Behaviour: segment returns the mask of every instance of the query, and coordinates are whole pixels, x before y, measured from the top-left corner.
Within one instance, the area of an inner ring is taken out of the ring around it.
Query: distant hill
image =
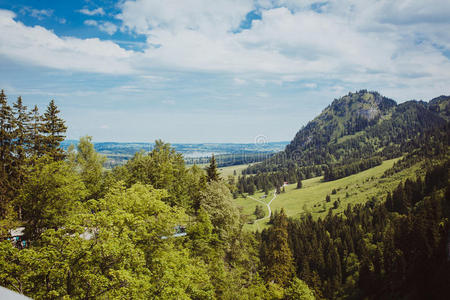
[[[299,130],[291,142],[286,146],[285,150],[258,164],[252,166],[245,170],[244,174],[270,173],[277,178],[274,182],[287,181],[291,182],[296,181],[299,177],[304,179],[325,174],[325,180],[332,180],[353,174],[380,164],[382,160],[398,157],[410,152],[419,147],[425,147],[423,140],[426,136],[438,134],[440,138],[428,139],[433,143],[438,143],[432,147],[447,147],[448,143],[441,133],[448,134],[448,122],[450,115],[450,96],[440,96],[428,102],[411,100],[400,104],[375,92],[362,90],[336,99],[315,118]]]

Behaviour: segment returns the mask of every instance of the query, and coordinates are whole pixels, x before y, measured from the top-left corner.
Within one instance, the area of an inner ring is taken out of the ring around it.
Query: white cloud
[[[198,72],[231,73],[234,84],[265,83],[281,84],[298,81],[315,83],[319,80],[344,82],[349,86],[387,86],[405,90],[413,86],[423,90],[433,90],[447,82],[450,77],[450,60],[441,52],[450,50],[450,2],[442,0],[424,1],[403,0],[395,1],[382,0],[374,2],[367,0],[331,0],[318,5],[313,1],[275,0],[193,0],[187,1],[167,0],[163,2],[155,0],[125,0],[120,3],[121,12],[115,17],[122,22],[121,30],[133,34],[142,34],[147,38],[143,53],[123,50],[116,43],[97,40],[86,40],[60,37],[41,27],[27,27],[9,17],[4,18],[0,33],[13,39],[13,45],[2,41],[0,48],[3,54],[51,67],[88,70],[110,73],[113,68],[155,77],[155,70]],[[62,63],[68,60],[64,51],[51,51],[52,58],[33,59],[41,52],[45,52],[54,42],[64,48],[72,43],[79,45],[92,44],[93,49],[77,51],[67,50],[77,56],[76,64]],[[85,24],[95,26],[111,35],[117,31],[117,25],[105,21],[86,20]],[[250,28],[238,29],[247,14],[255,9],[261,16],[261,20],[253,20]],[[102,15],[105,11],[84,9],[79,11],[89,15]],[[29,56],[19,53],[26,51],[14,44],[14,40],[27,49],[35,49]],[[42,41],[49,39],[49,43],[40,43],[33,37],[32,32],[40,32]],[[6,30],[5,21],[18,32],[16,38]],[[106,64],[101,54],[106,49],[110,59]]]
[[[97,15],[101,15],[101,16],[105,15],[104,9],[101,7],[99,7],[99,8],[91,10],[84,8],[77,11],[79,12],[86,15],[92,16]]]
[[[415,45],[416,33],[423,32],[424,24],[434,14],[443,14],[427,8],[419,9],[431,5],[417,2],[406,13],[402,10],[411,2],[405,1],[392,2],[382,1],[373,4],[369,1],[332,1],[321,8],[321,13],[310,10],[312,1],[259,1],[255,8],[251,2],[209,1],[167,1],[164,6],[157,1],[124,1],[122,7],[123,11],[118,17],[128,29],[148,36],[148,42],[159,46],[149,48],[139,62],[140,66],[156,65],[174,69],[242,73],[259,73],[263,78],[269,74],[279,74],[282,81],[323,78],[357,82],[402,80],[416,76],[426,77],[429,81],[440,72],[442,80],[450,73],[442,67],[450,62],[433,46],[438,39],[428,40],[421,46]],[[261,20],[254,20],[250,29],[233,33],[248,12],[260,6]],[[450,40],[449,28],[439,29],[430,25],[424,36],[431,39],[433,34],[440,37],[439,45],[446,47]],[[420,24],[405,26],[387,22],[391,19],[386,12],[391,10],[406,20],[421,16]]]
[[[117,26],[114,24],[110,22],[106,21],[107,22],[101,22],[103,23],[99,24],[99,29],[104,32],[108,33],[109,35],[113,35],[117,30]]]
[[[38,19],[39,20],[43,20],[44,18],[52,16],[53,12],[53,10],[49,9],[41,9],[43,10],[34,9],[30,7],[24,7],[19,11],[23,14],[27,14],[34,18]]]
[[[203,0],[180,1],[176,0],[165,0],[164,2],[153,0],[138,0],[134,1],[125,1],[121,4],[122,12],[118,18],[124,21],[124,26],[139,33],[148,34],[151,29],[161,29],[170,31],[189,30],[198,31],[210,35],[215,35],[224,33],[230,30],[238,28],[247,13],[253,9],[253,0],[217,0],[213,1]]]
[[[11,11],[0,10],[0,55],[25,63],[58,69],[91,72],[128,74],[134,72],[129,61],[134,53],[121,48],[116,44],[110,41],[102,41],[96,38],[85,39],[81,39],[70,37],[59,37],[54,33],[40,26],[30,27],[14,20],[15,16]]]
[[[109,34],[109,35],[113,35],[117,30],[118,29],[116,25],[110,22],[106,21],[99,21],[88,19],[89,20],[85,20],[84,23],[86,25],[98,27],[98,29]]]
[[[95,20],[88,19],[87,21],[86,19],[83,23],[86,25],[93,26],[98,26],[98,22]]]

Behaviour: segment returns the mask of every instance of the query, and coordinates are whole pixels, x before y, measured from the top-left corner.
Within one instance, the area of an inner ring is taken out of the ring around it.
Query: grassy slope
[[[384,161],[382,165],[370,169],[341,179],[329,182],[323,182],[321,177],[316,177],[303,181],[303,189],[296,189],[296,184],[292,184],[286,187],[286,193],[281,193],[272,203],[271,207],[273,211],[284,208],[288,216],[298,217],[306,211],[310,212],[315,218],[324,217],[333,206],[333,202],[339,198],[341,201],[340,207],[332,212],[339,214],[350,204],[364,203],[373,197],[377,197],[380,201],[384,199],[388,191],[392,191],[401,181],[405,181],[409,177],[416,178],[420,171],[419,164],[398,173],[388,178],[381,178],[385,170],[389,169],[397,159],[392,160]],[[248,198],[236,198],[237,205],[241,207],[244,214],[251,215],[258,203]],[[256,224],[247,224],[246,228],[250,230],[260,230],[267,226],[266,222],[260,222]],[[328,203],[325,202],[326,195],[330,195],[332,200]],[[259,192],[252,197],[259,198],[263,193]],[[332,189],[336,189],[336,194],[332,195]],[[322,207],[326,204],[326,210]]]
[[[237,165],[225,167],[218,168],[219,172],[221,177],[225,179],[230,175],[233,175],[235,170],[236,172],[236,177],[243,174],[241,172],[252,164],[243,164],[241,165]]]

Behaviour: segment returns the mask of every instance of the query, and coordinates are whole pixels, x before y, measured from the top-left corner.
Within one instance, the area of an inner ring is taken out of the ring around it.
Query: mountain
[[[362,90],[336,99],[317,116],[304,127],[299,130],[291,142],[286,146],[285,150],[260,163],[250,167],[243,173],[248,174],[268,173],[276,174],[278,182],[282,180],[292,182],[300,178],[308,178],[325,174],[325,180],[332,180],[344,177],[372,167],[381,164],[382,160],[398,157],[410,152],[415,148],[424,146],[423,142],[424,136],[447,132],[449,116],[450,96],[440,96],[428,102],[413,100],[398,104],[393,100],[385,97],[376,92]],[[430,141],[439,141],[438,147],[445,148],[449,141],[444,141],[441,136]]]
[[[437,113],[443,118],[445,118],[448,122],[450,119],[450,96],[446,96],[442,95],[438,97],[433,99],[429,102],[429,109]]]

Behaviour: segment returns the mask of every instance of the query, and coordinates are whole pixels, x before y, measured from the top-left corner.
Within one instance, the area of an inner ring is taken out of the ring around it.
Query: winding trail
[[[277,197],[276,190],[276,188],[273,194],[273,198],[267,203],[265,202],[255,198],[251,196],[246,196],[253,200],[258,202],[264,205],[266,205],[267,208],[269,213],[268,216],[255,220],[254,224],[255,223],[257,223],[257,222],[271,217],[271,213],[272,213],[270,205],[275,198]]]

